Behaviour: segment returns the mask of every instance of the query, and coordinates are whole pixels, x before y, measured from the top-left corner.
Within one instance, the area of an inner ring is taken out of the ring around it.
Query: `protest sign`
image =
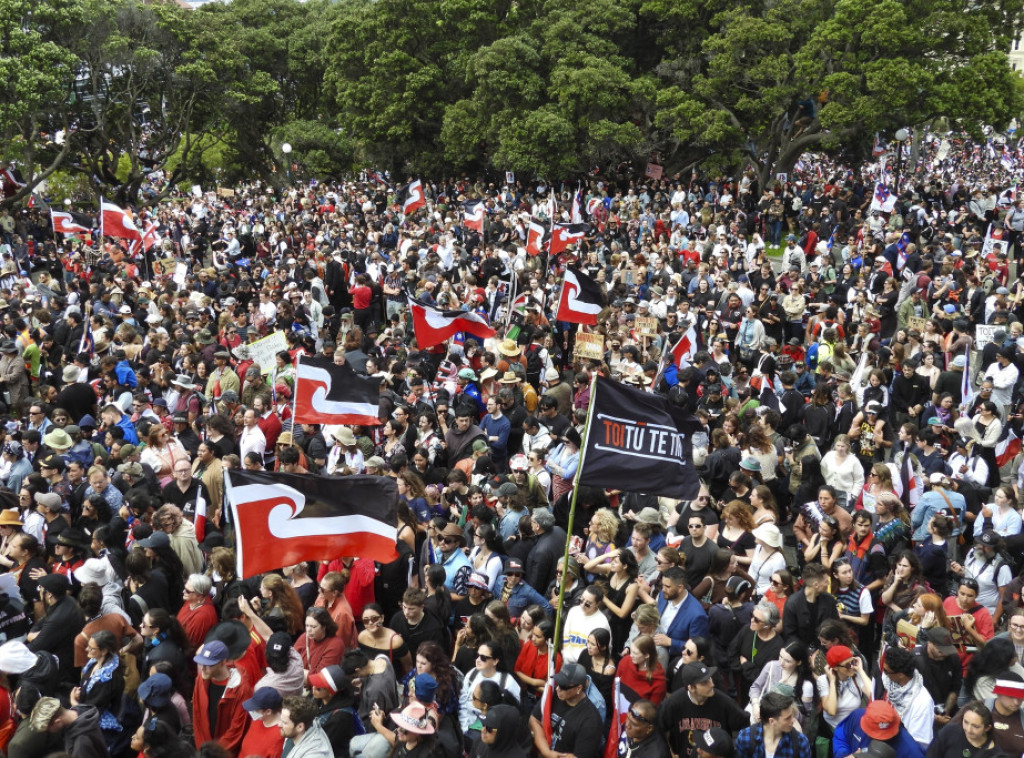
[[[275,356],[279,352],[287,349],[288,345],[284,331],[278,331],[247,346],[250,355],[263,374],[269,373],[275,365]]]
[[[604,335],[580,332],[576,334],[576,339],[574,349],[574,355],[578,357],[595,360],[602,360],[604,356]]]

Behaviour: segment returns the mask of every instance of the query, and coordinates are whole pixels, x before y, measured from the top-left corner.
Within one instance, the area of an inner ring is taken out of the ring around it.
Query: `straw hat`
[[[521,349],[514,339],[504,338],[497,348],[498,352],[505,356],[512,357],[518,356],[521,352]]]

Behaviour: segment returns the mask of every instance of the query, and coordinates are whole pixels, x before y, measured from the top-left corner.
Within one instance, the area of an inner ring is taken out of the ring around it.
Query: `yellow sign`
[[[574,349],[574,355],[581,358],[596,360],[603,360],[604,354],[604,335],[580,332],[577,334]]]
[[[659,333],[659,323],[657,318],[653,317],[643,317],[637,316],[635,319],[635,327],[638,334],[645,337],[657,337]]]

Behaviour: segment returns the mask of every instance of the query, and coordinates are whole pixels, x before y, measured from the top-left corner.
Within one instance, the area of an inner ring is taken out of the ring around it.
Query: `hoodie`
[[[100,713],[96,707],[88,705],[81,705],[71,708],[78,716],[64,732],[65,752],[78,758],[108,758],[109,752],[99,725]]]

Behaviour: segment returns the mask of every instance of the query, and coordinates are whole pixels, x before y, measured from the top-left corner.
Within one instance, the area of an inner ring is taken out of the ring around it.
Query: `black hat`
[[[251,640],[249,631],[240,621],[228,620],[219,623],[212,628],[205,638],[205,644],[214,641],[221,641],[228,647],[229,659],[234,660],[243,656],[249,647]]]
[[[69,580],[62,575],[54,574],[47,574],[39,579],[37,583],[41,588],[54,595],[59,596],[65,595],[71,587]]]

